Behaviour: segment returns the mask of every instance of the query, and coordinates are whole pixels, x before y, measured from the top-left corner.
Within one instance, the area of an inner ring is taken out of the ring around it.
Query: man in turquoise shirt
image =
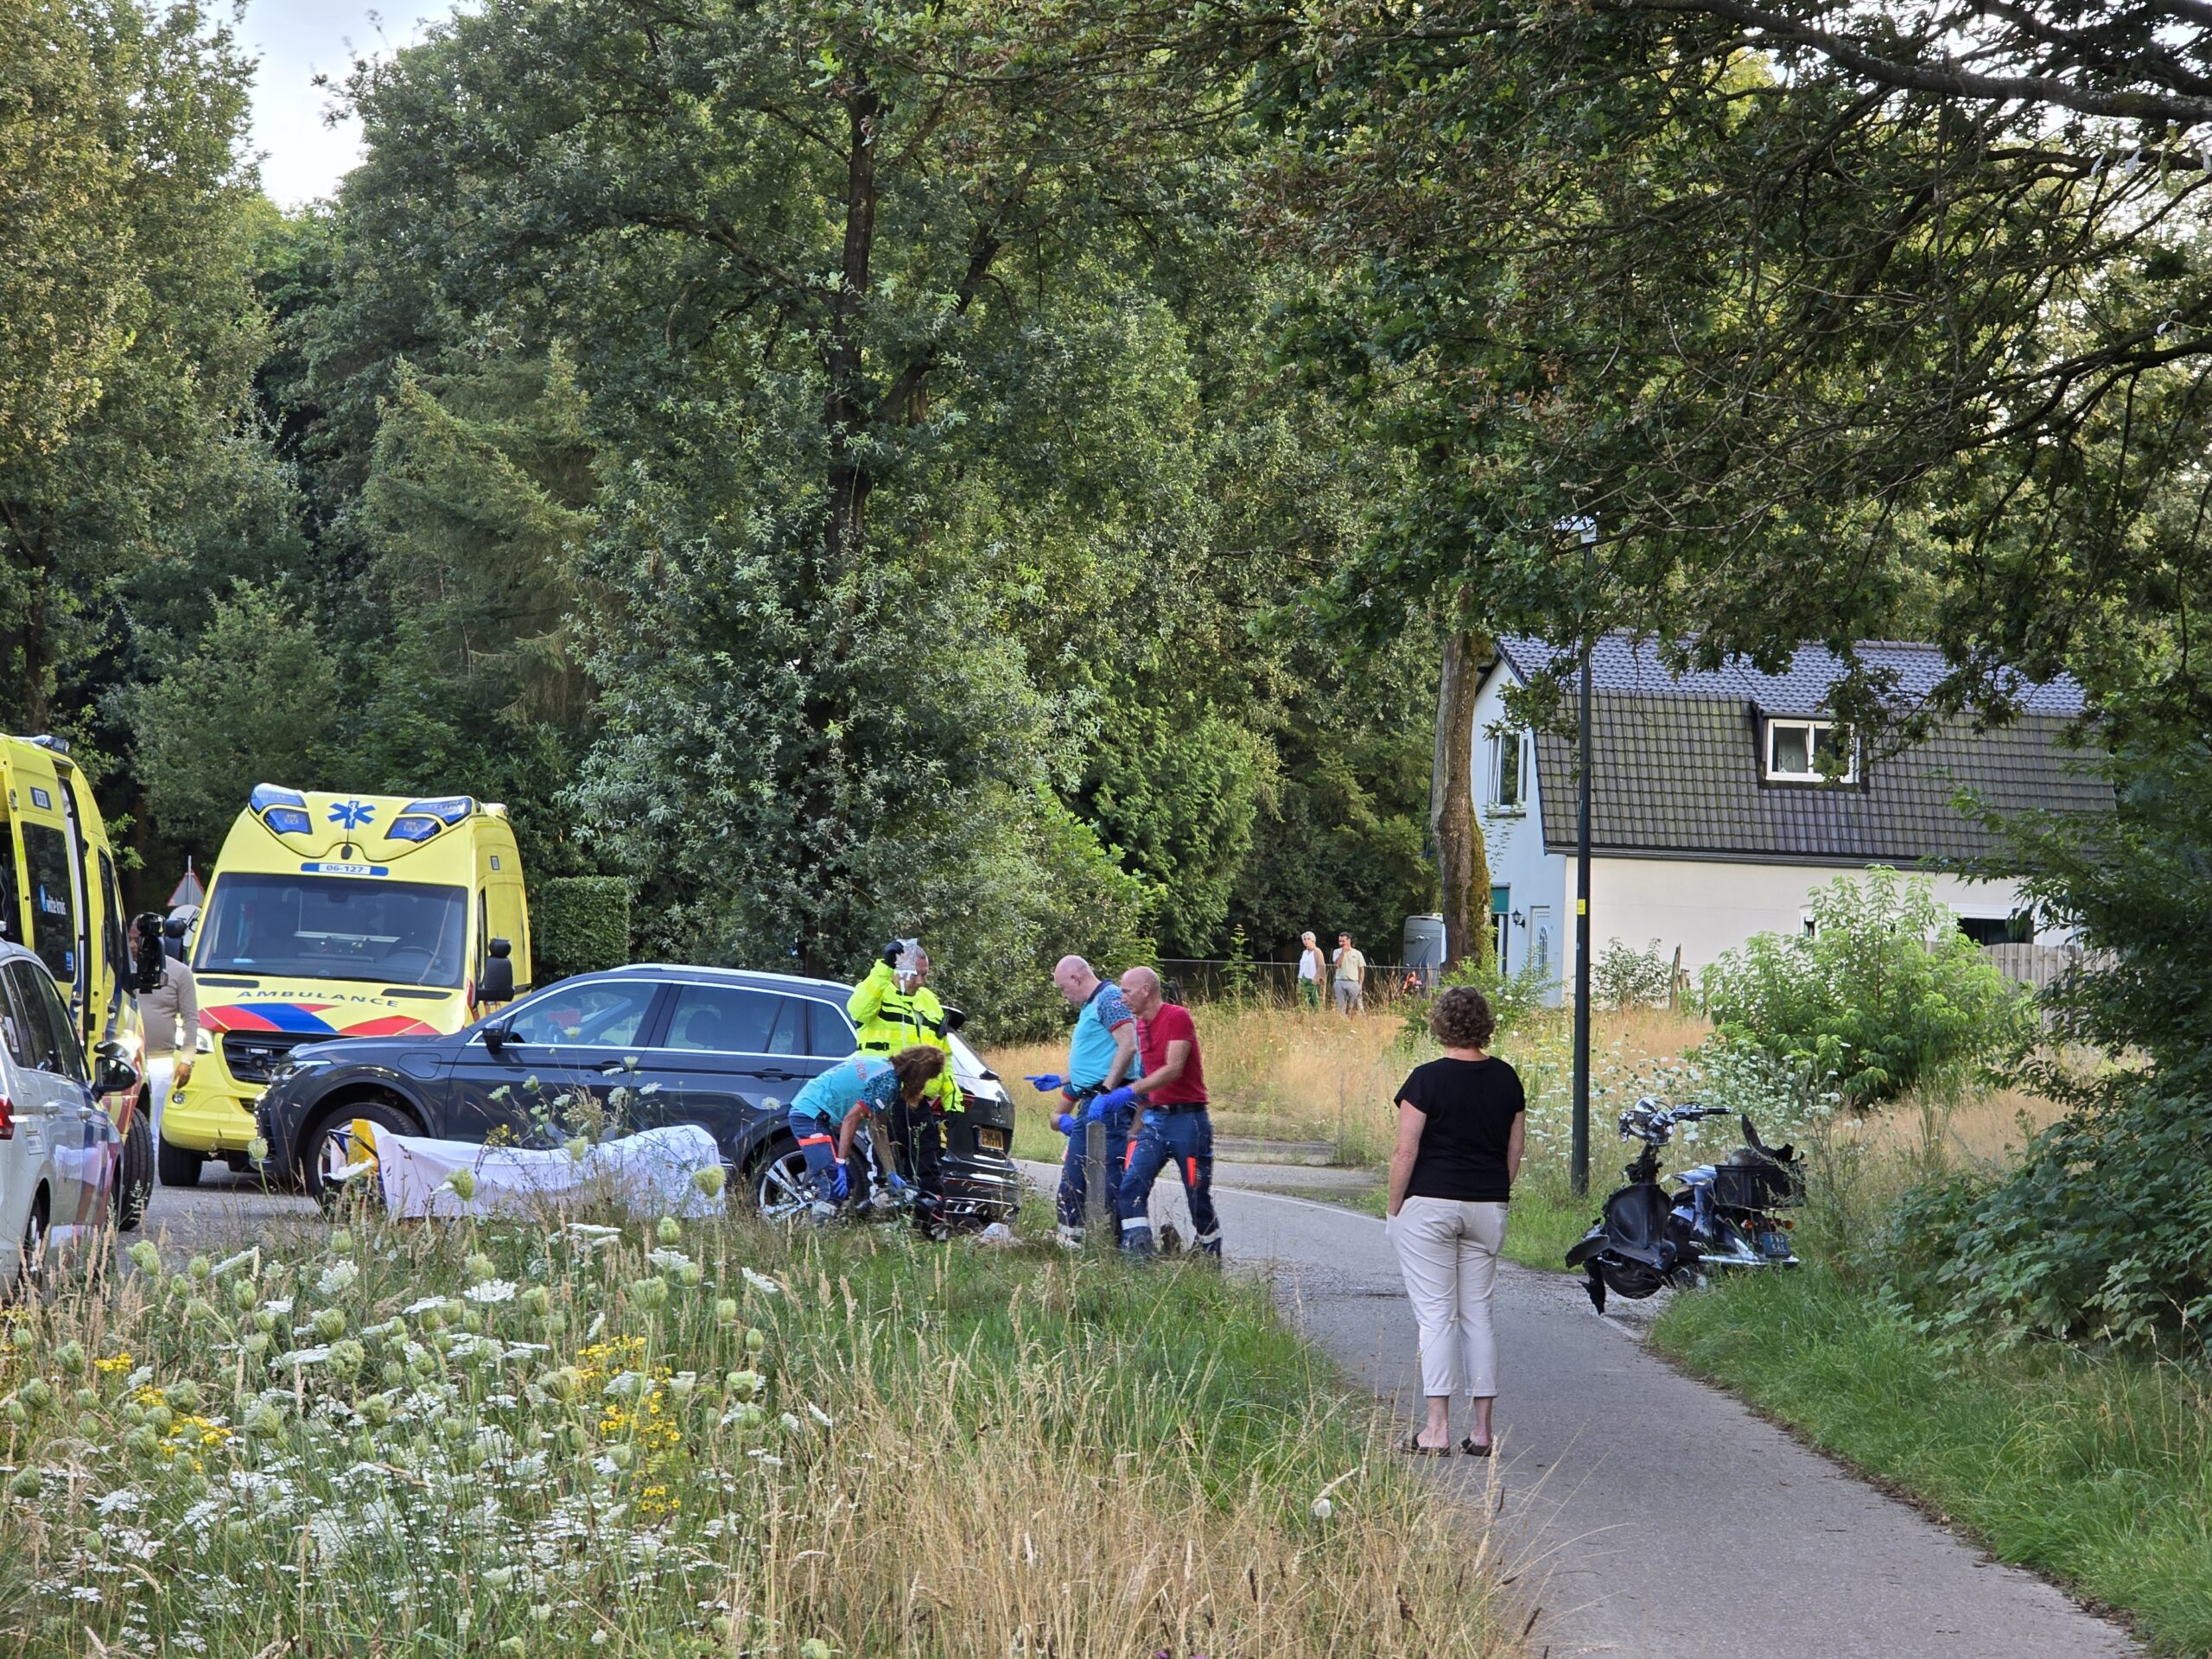
[[[1091,1100],[1119,1087],[1135,1067],[1137,1027],[1116,987],[1099,978],[1085,958],[1071,955],[1062,958],[1053,970],[1056,987],[1078,1014],[1071,1040],[1066,1076],[1030,1079],[1042,1090],[1058,1089],[1065,1104],[1054,1122],[1069,1138],[1057,1202],[1059,1238],[1065,1246],[1079,1247],[1084,1236],[1085,1138],[1078,1132],[1093,1114],[1084,1109]],[[1106,1129],[1110,1185],[1124,1162],[1132,1111],[1125,1108],[1102,1115]]]

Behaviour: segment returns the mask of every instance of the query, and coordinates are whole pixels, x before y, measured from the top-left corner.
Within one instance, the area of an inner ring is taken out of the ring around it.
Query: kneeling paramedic
[[[807,1164],[817,1217],[825,1217],[854,1192],[850,1159],[861,1122],[893,1111],[901,1103],[914,1104],[941,1073],[944,1059],[939,1050],[914,1045],[886,1059],[858,1053],[809,1081],[793,1098],[787,1120]],[[886,1184],[895,1193],[905,1185],[896,1173],[887,1168],[883,1173]]]
[[[848,1012],[857,1029],[857,1046],[862,1052],[887,1056],[917,1044],[934,1047],[943,1054],[942,1071],[916,1102],[899,1101],[891,1114],[891,1130],[918,1193],[914,1222],[926,1232],[944,1227],[944,1115],[964,1109],[953,1071],[949,1034],[959,1024],[926,985],[931,962],[917,939],[889,941],[869,973],[848,998]]]
[[[1119,1198],[1121,1248],[1138,1255],[1151,1255],[1156,1245],[1147,1211],[1151,1190],[1162,1166],[1172,1161],[1185,1185],[1194,1230],[1193,1249],[1218,1259],[1222,1251],[1220,1227],[1211,1196],[1212,1132],[1196,1029],[1186,1009],[1166,1001],[1160,978],[1151,969],[1132,968],[1120,981],[1123,998],[1138,1023],[1142,1074],[1133,1084],[1099,1097],[1097,1106],[1109,1111],[1134,1103],[1141,1107],[1141,1117],[1128,1150]]]
[[[1096,1103],[1118,1088],[1135,1068],[1137,1046],[1135,1021],[1117,988],[1100,979],[1086,959],[1071,954],[1055,965],[1054,982],[1065,1000],[1077,1009],[1065,1077],[1048,1074],[1027,1078],[1041,1092],[1058,1090],[1062,1103],[1053,1125],[1069,1137],[1057,1199],[1059,1240],[1071,1249],[1084,1240],[1086,1182],[1087,1122],[1098,1120],[1106,1128],[1108,1170],[1117,1173],[1125,1163],[1132,1109],[1127,1104],[1108,1112]],[[1105,1198],[1109,1210],[1117,1206],[1117,1194],[1109,1192]]]

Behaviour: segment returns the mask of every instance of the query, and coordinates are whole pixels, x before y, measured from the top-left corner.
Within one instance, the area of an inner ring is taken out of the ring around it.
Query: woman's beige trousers
[[[1491,1299],[1508,1215],[1507,1204],[1409,1197],[1389,1226],[1419,1329],[1424,1393],[1430,1397],[1448,1396],[1464,1388],[1469,1397],[1492,1397],[1497,1393],[1496,1348],[1491,1320]]]

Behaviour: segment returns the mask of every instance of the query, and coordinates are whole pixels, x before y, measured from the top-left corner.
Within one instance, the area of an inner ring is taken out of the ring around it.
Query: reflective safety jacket
[[[945,1065],[931,1086],[939,1109],[950,1113],[963,1109],[962,1096],[953,1074],[953,1060],[941,1001],[925,984],[911,993],[899,991],[893,967],[879,961],[848,999],[848,1011],[857,1028],[858,1048],[864,1053],[888,1056],[914,1044],[929,1044],[945,1052]]]

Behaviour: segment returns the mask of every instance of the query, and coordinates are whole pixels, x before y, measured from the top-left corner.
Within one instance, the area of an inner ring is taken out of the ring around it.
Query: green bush
[[[1845,1104],[1863,1109],[1894,1100],[1909,1091],[1955,1093],[1986,1062],[2026,1032],[2028,1001],[1961,931],[1926,880],[1878,866],[1817,889],[1811,899],[1814,931],[1810,935],[1759,934],[1707,967],[1700,978],[1700,998],[1726,1042],[1754,1046],[1785,1067],[1827,1081]]]
[[[537,983],[623,965],[630,960],[630,887],[621,877],[552,877],[533,884],[530,893],[533,967]]]
[[[1592,961],[1592,1005],[1626,1007],[1636,1005],[1662,1006],[1669,1001],[1674,984],[1673,962],[1663,951],[1656,938],[1641,952],[1615,937]]]

